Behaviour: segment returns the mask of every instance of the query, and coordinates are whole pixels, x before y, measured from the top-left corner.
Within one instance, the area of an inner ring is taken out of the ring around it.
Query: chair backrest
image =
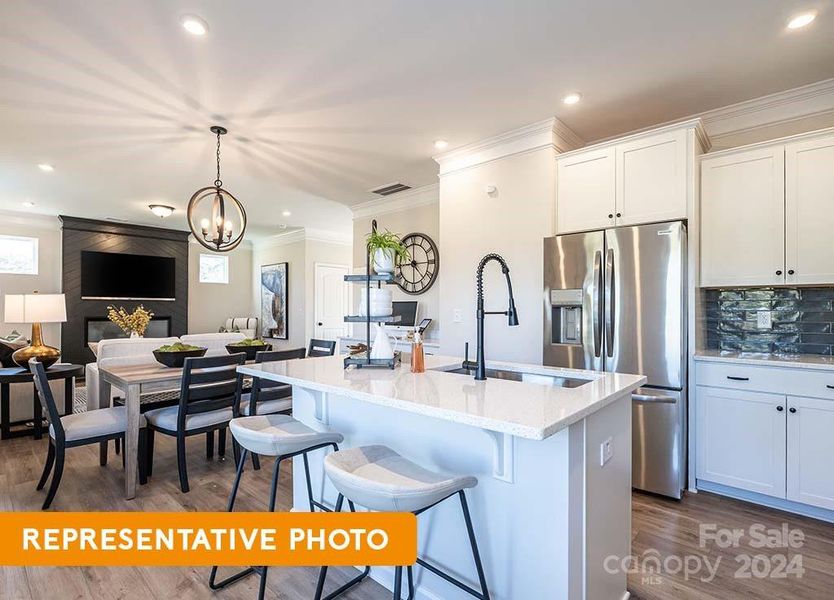
[[[250,396],[253,405],[260,402],[282,398],[291,397],[291,386],[287,384],[260,378],[253,378],[252,392]],[[256,354],[255,363],[271,362],[306,358],[306,351],[303,347],[294,349],[275,351],[261,351]],[[255,414],[253,411],[249,414]]]
[[[152,352],[161,346],[172,344],[180,340],[176,337],[167,337],[165,338],[132,338],[105,339],[98,342],[97,355],[97,363],[105,360],[112,366],[117,365],[128,365],[155,362]]]
[[[53,426],[56,443],[63,443],[65,435],[60,416],[57,406],[55,402],[43,364],[33,357],[28,363],[29,368],[32,373],[39,400],[42,406],[43,412],[47,417],[49,424]]]
[[[178,422],[178,428],[184,429],[187,415],[233,407],[236,416],[238,403],[241,397],[243,376],[237,372],[237,367],[245,363],[245,355],[241,353],[217,356],[185,359],[180,392]]]
[[[306,351],[304,347],[287,350],[263,351],[256,353],[255,363],[271,362],[298,359],[302,359],[306,357]]]
[[[333,356],[335,353],[336,341],[330,340],[311,339],[310,342],[307,356],[310,357]]]
[[[216,333],[194,334],[183,335],[180,339],[183,343],[207,348],[206,357],[228,355],[228,352],[225,347],[228,344],[238,342],[247,338],[243,333],[235,332],[229,332],[225,333]]]

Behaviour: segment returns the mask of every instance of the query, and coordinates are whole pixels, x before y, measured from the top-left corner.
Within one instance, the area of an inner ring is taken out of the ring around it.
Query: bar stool
[[[469,476],[454,476],[430,471],[408,460],[386,446],[373,445],[335,452],[325,457],[324,466],[325,472],[339,493],[335,511],[340,510],[344,499],[378,512],[410,512],[417,515],[458,494],[481,589],[480,592],[419,557],[416,563],[480,600],[489,600],[489,594],[464,491],[477,485],[477,478]],[[367,567],[364,572],[326,596],[324,600],[331,600],[358,583],[368,575]],[[402,584],[402,567],[395,567],[394,600],[400,600]],[[327,571],[327,566],[321,568],[318,580],[315,599],[321,600]],[[407,567],[409,600],[414,598],[412,567]]]
[[[229,427],[235,440],[242,448],[238,463],[237,472],[227,507],[228,513],[233,511],[236,498],[248,453],[275,457],[269,502],[269,511],[273,512],[275,508],[280,465],[283,460],[303,455],[310,511],[320,510],[330,512],[328,508],[313,498],[307,453],[323,448],[331,447],[338,452],[338,444],[343,441],[343,435],[330,431],[316,431],[288,415],[271,414],[235,418],[230,421]],[[215,582],[217,567],[213,566],[210,574],[209,587],[214,590],[221,589],[252,573],[256,573],[261,577],[258,598],[260,600],[264,598],[268,566],[249,567],[219,582]]]

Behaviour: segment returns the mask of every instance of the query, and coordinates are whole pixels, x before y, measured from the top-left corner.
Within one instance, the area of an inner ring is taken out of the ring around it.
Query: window
[[[36,275],[38,274],[38,239],[26,237],[0,235],[0,273],[6,273]]]
[[[229,280],[228,260],[228,256],[204,254],[200,254],[199,273],[199,283],[209,283],[228,284]]]

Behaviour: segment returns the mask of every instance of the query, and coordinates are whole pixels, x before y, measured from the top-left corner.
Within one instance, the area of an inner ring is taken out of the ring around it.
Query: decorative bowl
[[[259,345],[244,345],[228,344],[225,346],[229,354],[245,353],[246,357],[246,360],[254,360],[256,356],[257,352],[266,351],[270,351],[273,345],[266,343]]]
[[[201,357],[205,355],[207,351],[207,348],[199,348],[195,350],[177,351],[164,351],[154,350],[153,355],[157,361],[167,367],[174,368],[182,368],[184,364],[184,359],[191,357]]]

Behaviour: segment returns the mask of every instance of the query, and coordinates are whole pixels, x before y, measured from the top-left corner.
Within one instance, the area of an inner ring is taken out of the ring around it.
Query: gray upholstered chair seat
[[[109,435],[120,432],[124,432],[126,428],[126,407],[113,407],[100,409],[82,413],[72,414],[61,417],[61,423],[64,429],[66,441],[73,441]],[[49,433],[54,440],[55,436],[54,426],[50,424]],[[140,416],[140,428],[145,426],[145,419]]]
[[[337,444],[343,442],[343,436],[338,433],[325,430],[321,431],[315,430],[288,415],[270,414],[235,418],[231,421],[230,428],[235,440],[244,448],[258,455],[281,456],[296,453],[322,444],[333,443]]]
[[[285,397],[276,399],[262,401],[257,404],[256,413],[258,415],[272,414],[282,412],[291,409],[292,405],[292,397]],[[244,416],[250,416],[250,394],[242,394],[240,406],[240,414]]]
[[[413,512],[432,505],[459,491],[477,486],[477,478],[470,476],[455,476],[430,471],[408,460],[386,446],[374,445],[344,450],[326,455],[323,468],[337,490],[347,498],[371,510]]]
[[[216,410],[186,415],[185,426],[186,431],[199,429],[229,421],[233,418],[233,411],[231,407]],[[153,410],[146,412],[145,417],[150,424],[156,428],[166,430],[173,431],[177,431],[177,419],[180,408],[178,405]]]

